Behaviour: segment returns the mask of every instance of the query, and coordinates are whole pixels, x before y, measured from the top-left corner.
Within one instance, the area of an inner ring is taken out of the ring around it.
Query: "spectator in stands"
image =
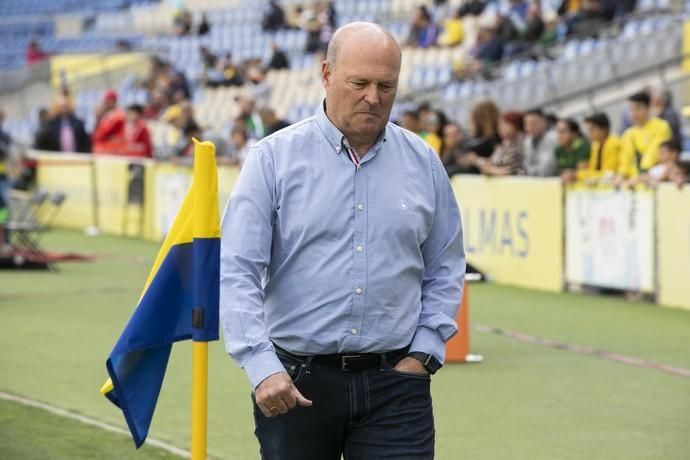
[[[149,119],[154,119],[158,118],[165,108],[167,108],[169,104],[166,94],[161,89],[155,88],[149,92],[148,97],[148,102],[144,109],[144,118]]]
[[[559,173],[563,182],[568,183],[574,182],[577,178],[578,171],[586,169],[590,154],[590,145],[582,134],[578,124],[574,119],[565,119],[559,120],[556,126],[556,130],[558,137],[558,146],[556,147],[555,154]]]
[[[422,119],[422,131],[420,135],[431,147],[436,153],[440,155],[442,146],[442,131],[445,124],[445,116],[435,111],[428,111]]]
[[[308,33],[306,48],[306,53],[325,52],[329,41],[335,28],[335,10],[331,2],[317,2],[313,11],[307,11],[307,18],[305,22],[305,26]]]
[[[503,12],[498,16],[499,32],[504,42],[515,40],[524,35],[527,28],[527,16],[529,8],[528,2],[524,0],[509,0]]]
[[[470,62],[464,66],[463,71],[468,76],[473,78],[481,75],[486,77],[490,76],[491,66],[499,61],[503,58],[504,48],[504,43],[497,33],[495,26],[490,26],[485,24],[480,27],[475,45],[470,51]]]
[[[215,68],[209,70],[207,74],[206,85],[210,87],[227,86],[242,86],[244,82],[241,69],[233,63],[232,54],[228,53],[225,57],[217,60]]]
[[[440,23],[442,30],[437,39],[437,45],[443,47],[450,47],[459,45],[463,42],[465,34],[462,18],[460,15],[460,8],[451,16],[449,16]]]
[[[679,113],[673,106],[673,97],[671,92],[666,89],[659,89],[656,91],[652,92],[652,104],[657,117],[667,122],[671,128],[672,134],[672,138],[682,145],[682,139],[683,141],[681,119]]]
[[[262,20],[262,29],[265,31],[276,31],[287,26],[286,21],[285,13],[283,9],[277,0],[270,0],[268,10],[265,14]]]
[[[414,13],[410,23],[410,31],[406,42],[406,46],[425,48],[432,46],[436,43],[437,27],[434,23],[430,13],[425,6],[419,6]]]
[[[501,142],[499,134],[499,126],[500,112],[496,104],[489,100],[477,103],[472,109],[470,115],[470,137],[467,141],[465,146],[468,151],[481,158],[489,158],[493,153]],[[478,170],[473,171],[478,173]]]
[[[267,65],[267,69],[271,70],[271,69],[275,70],[288,69],[290,67],[288,58],[284,51],[281,50],[275,42],[271,44],[272,48],[272,54],[270,59]]]
[[[645,184],[652,187],[657,186],[660,182],[677,181],[678,176],[682,176],[682,169],[679,164],[679,159],[682,148],[680,143],[673,139],[662,143],[659,145],[660,158],[660,162],[647,172],[630,179],[627,184],[632,187],[638,184]]]
[[[153,148],[149,129],[143,116],[144,110],[140,105],[135,104],[128,107],[126,113],[126,121],[124,133],[125,143],[125,149],[122,153],[127,156],[149,158],[153,158]]]
[[[124,128],[126,116],[124,111],[119,108],[117,104],[117,93],[112,90],[107,90],[104,95],[101,106],[97,110],[97,123],[92,135],[92,149],[93,153],[109,153],[122,151],[124,142]]]
[[[651,100],[650,95],[644,91],[633,95],[628,100],[628,109],[633,125],[624,132],[622,139],[622,145],[617,184],[621,183],[622,179],[634,177],[649,170],[659,162],[659,148],[660,144],[672,138],[672,132],[668,123],[662,119],[652,116],[650,108]]]
[[[471,16],[480,16],[484,11],[489,1],[481,0],[465,0],[462,4],[458,10],[460,17]]]
[[[47,133],[43,150],[74,153],[75,152],[86,153],[90,153],[90,140],[85,130],[83,121],[79,119],[75,116],[68,100],[64,97],[60,97],[55,105],[54,116],[47,124]]]
[[[182,136],[173,149],[173,160],[188,157],[193,157],[194,147],[193,139],[195,138],[201,141],[202,129],[194,120],[188,120],[182,130]]]
[[[208,34],[210,32],[211,26],[210,21],[209,23],[208,18],[206,12],[202,12],[201,21],[198,26],[197,33],[199,36],[203,36]]]
[[[256,110],[256,104],[254,99],[249,95],[239,95],[235,99],[239,106],[239,113],[238,118],[242,119],[246,126],[249,137],[256,139],[260,139],[264,137],[266,131],[261,118],[259,114]]]
[[[499,126],[499,130],[502,141],[498,146],[489,159],[480,157],[476,155],[473,158],[474,165],[479,169],[482,174],[489,176],[499,176],[520,175],[524,174],[524,168],[523,149],[524,145],[523,132],[523,117],[522,113],[516,112],[506,112],[501,115]]]
[[[183,36],[187,35],[191,32],[192,24],[192,16],[190,10],[184,9],[179,11],[174,15],[173,22],[173,31],[174,35],[179,36]]]
[[[595,113],[585,119],[589,138],[591,143],[589,161],[587,169],[578,171],[578,179],[582,179],[588,181],[594,181],[599,179],[606,180],[613,179],[618,170],[621,148],[621,142],[620,138],[610,132],[610,122],[608,116],[603,113]]]
[[[497,17],[497,33],[504,45],[504,57],[509,56],[514,56],[525,52],[537,42],[541,39],[545,32],[546,26],[542,16],[541,2],[533,0],[531,1],[513,1],[505,15]]]
[[[254,100],[257,106],[262,107],[266,106],[270,103],[271,87],[269,83],[266,79],[266,75],[265,73],[258,63],[247,67],[246,74],[246,86],[248,92]]]
[[[178,103],[182,101],[191,99],[192,95],[190,86],[184,73],[169,67],[170,74],[170,78],[168,98],[172,103]]]
[[[109,113],[117,109],[117,103],[118,97],[117,93],[113,90],[107,90],[103,95],[101,102],[95,109],[96,123],[97,125],[103,117]]]
[[[207,81],[209,71],[215,68],[218,60],[217,56],[213,53],[205,46],[200,46],[199,51],[200,56],[203,67],[203,79]]]
[[[579,0],[574,2],[571,0],[564,0],[559,11],[564,17],[567,34],[581,36],[594,34],[600,29],[604,23],[612,20],[615,14],[615,5],[609,1],[595,0]]]
[[[38,127],[35,133],[33,145],[33,148],[39,150],[50,150],[49,144],[51,135],[49,126],[51,118],[49,111],[43,107],[38,111]]]
[[[160,118],[165,123],[165,129],[159,141],[161,145],[156,145],[155,153],[157,157],[164,158],[174,157],[179,149],[181,145],[187,145],[182,141],[184,128],[188,123],[190,119],[183,112],[181,105],[176,104],[168,107],[162,114]]]
[[[267,136],[272,134],[290,125],[290,123],[282,119],[279,119],[273,109],[265,107],[261,109],[260,108],[259,112],[263,125],[265,128]]]
[[[555,151],[558,144],[558,137],[556,133],[548,128],[548,123],[541,109],[532,109],[525,112],[524,123],[525,130],[524,149],[525,171],[528,176],[549,177],[557,175],[558,171],[556,162]]]
[[[402,115],[400,121],[400,126],[409,131],[419,135],[422,130],[420,118],[419,114],[417,110],[406,110]]]
[[[42,50],[40,46],[36,40],[31,40],[27,46],[26,55],[26,62],[29,66],[40,62],[50,57],[50,55]]]
[[[611,2],[611,3],[615,4],[615,16],[619,17],[628,15],[634,12],[637,5],[637,0],[616,0]]]
[[[235,158],[240,166],[242,166],[248,155],[252,146],[256,143],[256,139],[250,138],[246,130],[236,126],[231,133],[231,144],[234,158]]]
[[[468,152],[465,148],[465,135],[459,123],[454,121],[450,121],[443,127],[443,139],[441,157],[443,163],[449,177],[455,174],[463,173],[467,173],[472,166],[463,162],[463,156]]]

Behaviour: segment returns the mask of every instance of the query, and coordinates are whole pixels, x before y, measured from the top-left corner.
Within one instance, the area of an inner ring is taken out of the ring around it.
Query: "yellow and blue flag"
[[[110,379],[100,391],[122,411],[138,449],[146,439],[161,387],[173,343],[181,340],[210,341],[219,339],[219,285],[220,239],[215,148],[211,142],[195,141],[194,170],[193,183],[157,256],[135,311],[107,360],[106,365]]]

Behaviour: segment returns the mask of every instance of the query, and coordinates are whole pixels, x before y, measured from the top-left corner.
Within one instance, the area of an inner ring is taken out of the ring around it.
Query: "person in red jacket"
[[[144,111],[142,106],[136,104],[128,107],[126,113],[126,120],[124,132],[125,147],[124,155],[134,157],[153,158],[153,150],[150,133],[146,122],[142,115]]]
[[[26,56],[26,62],[28,65],[32,65],[42,61],[50,57],[50,55],[42,50],[40,46],[36,40],[31,40],[28,45],[26,51],[25,58]]]
[[[123,153],[125,149],[124,132],[126,119],[125,112],[117,106],[117,93],[109,89],[104,95],[101,107],[97,108],[98,121],[92,135],[92,149],[93,153],[114,154]]]

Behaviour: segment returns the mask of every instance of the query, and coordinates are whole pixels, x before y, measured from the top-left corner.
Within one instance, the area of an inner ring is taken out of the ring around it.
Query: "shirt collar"
[[[340,154],[347,143],[344,135],[331,121],[327,116],[325,111],[326,105],[325,98],[319,106],[315,115],[317,124],[336,154]],[[375,145],[369,150],[372,152],[379,149],[382,143],[386,141],[386,128],[384,128]]]

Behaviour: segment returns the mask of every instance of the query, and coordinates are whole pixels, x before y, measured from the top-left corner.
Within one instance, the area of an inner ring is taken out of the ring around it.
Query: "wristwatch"
[[[415,359],[421,362],[427,371],[431,374],[435,374],[442,366],[442,365],[433,355],[421,352],[411,352],[406,355]]]

